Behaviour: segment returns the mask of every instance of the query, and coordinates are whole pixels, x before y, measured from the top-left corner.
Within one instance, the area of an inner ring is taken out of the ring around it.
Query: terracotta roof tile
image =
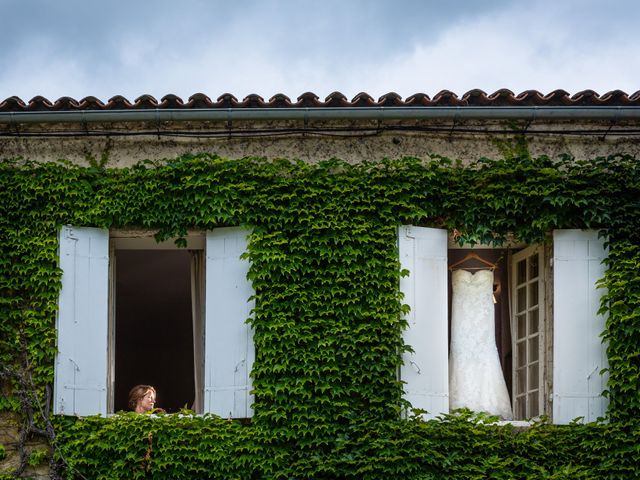
[[[53,109],[57,111],[65,111],[78,110],[80,107],[78,101],[70,97],[60,97],[53,105]]]
[[[458,98],[456,94],[448,90],[442,90],[432,99],[432,104],[439,106],[461,106],[466,104],[463,102]]]
[[[27,111],[45,111],[54,110],[54,104],[44,97],[40,96],[36,96],[31,99],[28,104]]]
[[[176,109],[185,107],[181,98],[173,94],[169,94],[162,97],[160,105],[157,107],[161,108]]]
[[[315,93],[305,92],[294,101],[284,94],[275,94],[266,101],[260,95],[252,94],[239,101],[234,95],[227,93],[220,95],[215,102],[203,93],[193,94],[186,102],[181,98],[172,94],[165,95],[160,101],[150,95],[143,95],[132,101],[120,95],[113,96],[105,103],[96,97],[90,96],[77,100],[70,97],[62,97],[53,102],[42,96],[36,96],[27,102],[16,96],[12,96],[0,101],[0,112],[74,111],[83,110],[172,109],[235,108],[321,108],[325,107],[338,108],[396,107],[463,106],[477,107],[552,106],[606,106],[610,107],[623,106],[640,106],[640,90],[630,95],[620,90],[614,90],[601,95],[592,90],[585,90],[572,95],[560,89],[544,94],[536,90],[527,90],[516,95],[509,89],[500,89],[490,95],[479,89],[473,89],[460,96],[448,90],[442,90],[432,97],[422,93],[417,93],[404,99],[395,92],[390,92],[380,97],[377,101],[365,92],[358,93],[350,100],[340,92],[331,92],[323,102]]]
[[[118,110],[131,109],[133,106],[125,97],[119,95],[112,97],[108,100],[106,105],[106,109],[114,110]]]
[[[464,94],[461,100],[464,105],[488,106],[492,104],[487,95],[484,91],[478,89],[474,89],[469,91]]]
[[[398,94],[394,92],[390,92],[382,96],[378,100],[378,106],[391,107],[396,107],[403,106],[404,102],[402,101],[402,97]]]
[[[518,101],[512,91],[507,89],[501,89],[486,97],[487,101],[490,105],[495,106],[518,106]]]
[[[577,106],[603,105],[598,94],[592,90],[584,90],[573,95],[571,98],[572,103]]]
[[[22,111],[26,110],[27,106],[18,96],[13,96],[6,99],[0,103],[0,111]]]
[[[348,99],[345,95],[340,92],[335,91],[337,92],[333,92],[327,96],[324,105],[328,107],[347,107],[351,104]]]
[[[142,95],[136,99],[134,104],[134,108],[139,109],[149,109],[158,108],[159,104],[157,100],[153,96],[149,95]]]
[[[282,94],[276,94],[269,99],[269,105],[275,108],[283,108],[290,107],[291,105],[291,100],[286,95]]]
[[[423,93],[416,93],[405,100],[405,105],[410,106],[426,106],[431,105],[431,100],[429,96]]]
[[[373,107],[378,106],[374,100],[370,95],[365,92],[360,92],[353,98],[351,106],[356,107]]]
[[[210,98],[206,95],[202,93],[196,93],[190,97],[188,102],[184,107],[191,108],[212,108],[214,105]],[[235,97],[231,97],[236,101]]]
[[[545,105],[545,98],[543,94],[535,90],[528,90],[521,93],[514,98],[514,105],[527,106],[534,106]]]
[[[321,105],[318,99],[319,97],[315,94],[311,92],[306,92],[297,97],[297,103],[293,106],[298,107],[320,107]]]
[[[107,109],[107,106],[98,99],[92,96],[88,96],[83,98],[79,103],[81,110],[102,110]]]
[[[238,102],[236,97],[229,93],[225,93],[220,96],[217,99],[215,106],[219,108],[232,108],[237,106]],[[188,108],[194,108],[191,104],[195,96],[192,96],[189,103],[185,105]],[[212,107],[214,104],[209,101]]]
[[[557,89],[543,97],[544,99],[544,105],[552,105],[556,106],[571,105],[571,98],[568,92],[564,91],[566,90]]]
[[[632,103],[627,94],[620,90],[615,90],[606,93],[600,97],[600,101],[604,104],[612,103],[618,105],[616,104],[623,105],[628,105]]]
[[[240,108],[263,108],[268,106],[264,101],[264,100],[260,95],[256,94],[250,94],[244,98],[242,102],[237,106]]]

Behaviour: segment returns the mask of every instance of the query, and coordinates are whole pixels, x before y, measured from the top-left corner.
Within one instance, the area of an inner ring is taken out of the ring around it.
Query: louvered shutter
[[[578,417],[584,417],[584,421],[593,421],[606,413],[607,401],[601,394],[606,388],[607,376],[599,374],[601,370],[607,367],[606,348],[600,337],[605,325],[605,317],[597,314],[603,289],[596,289],[596,282],[604,276],[605,267],[601,262],[606,256],[603,239],[594,231],[560,230],[554,232],[554,256],[553,260],[554,282],[554,295],[553,382],[553,423],[565,424]]]
[[[207,233],[206,247],[205,349],[205,380],[204,411],[214,413],[223,417],[247,418],[252,416],[252,402],[250,374],[255,355],[252,330],[246,322],[253,307],[253,302],[248,300],[255,294],[248,278],[249,261],[240,259],[240,255],[246,251],[248,231],[240,228],[221,228]]]
[[[60,294],[57,321],[57,344],[58,350],[55,363],[54,410],[55,414],[84,415],[107,414],[108,314],[109,236],[108,230],[64,226],[59,233],[59,262],[62,272],[62,289]]]
[[[410,275],[400,279],[400,289],[405,294],[404,302],[410,306],[411,310],[407,317],[408,327],[404,333],[404,342],[413,348],[414,353],[404,353],[400,376],[404,383],[405,397],[414,407],[428,411],[427,419],[449,411],[448,380],[448,317],[447,234],[446,230],[409,226],[402,226],[399,230],[399,251],[401,268],[409,270]]]

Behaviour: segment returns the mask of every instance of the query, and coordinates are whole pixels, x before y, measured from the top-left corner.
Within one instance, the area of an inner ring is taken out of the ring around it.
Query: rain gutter
[[[573,119],[614,121],[621,120],[640,119],[640,106],[619,106],[615,107],[601,106],[566,106],[556,107],[534,106],[529,107],[467,106],[440,107],[436,106],[416,107],[316,107],[300,108],[294,107],[272,108],[214,108],[168,109],[95,110],[67,111],[0,112],[0,124],[58,123],[165,122],[183,122],[253,120],[447,120],[484,120],[488,119],[507,120],[569,120]]]

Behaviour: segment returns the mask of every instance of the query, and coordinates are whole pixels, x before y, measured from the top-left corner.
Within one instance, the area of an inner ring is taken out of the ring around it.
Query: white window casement
[[[168,292],[183,286],[186,308],[182,324],[169,318],[160,332],[146,331],[152,350],[148,360],[151,365],[159,364],[158,375],[169,375],[176,363],[187,364],[191,376],[189,397],[193,402],[186,405],[201,413],[211,412],[224,417],[247,418],[253,416],[250,373],[255,355],[252,330],[246,321],[251,314],[253,289],[247,277],[249,262],[239,257],[247,248],[247,231],[239,228],[221,228],[188,238],[188,249],[177,249],[172,241],[157,244],[149,235],[129,234],[93,228],[64,226],[59,234],[59,254],[62,281],[57,322],[57,347],[54,386],[54,413],[80,416],[112,413],[118,403],[114,398],[116,387],[126,391],[134,385],[118,385],[118,378],[125,378],[135,364],[129,361],[131,351],[141,347],[139,341],[132,347],[123,336],[139,327],[137,320],[152,303],[161,304]],[[186,335],[189,351],[175,351],[176,345]],[[157,266],[165,262],[178,264],[177,270],[162,271]],[[167,310],[165,317],[175,316],[175,310]],[[166,289],[158,292],[156,287],[164,282]],[[173,278],[174,272],[182,272],[182,278]],[[130,288],[137,281],[138,288]],[[151,383],[140,379],[137,383]]]
[[[545,398],[545,318],[546,314],[544,285],[545,273],[542,246],[532,246],[513,254],[511,265],[511,326],[513,367],[512,372],[512,406],[515,419],[526,419],[540,416],[544,412]]]
[[[502,334],[502,349],[501,360],[516,420],[526,420],[545,415],[554,423],[566,424],[579,417],[584,421],[593,421],[605,415],[608,400],[601,394],[606,388],[607,376],[600,373],[607,366],[606,347],[600,338],[606,319],[598,313],[603,290],[596,287],[596,282],[604,276],[603,260],[606,256],[605,244],[596,231],[558,230],[553,232],[552,246],[520,246],[493,253],[495,259],[500,257],[503,266],[502,299],[502,314],[496,313],[497,324],[496,337],[499,351]],[[405,397],[415,408],[428,411],[427,419],[449,412],[448,383],[449,280],[447,268],[454,251],[449,249],[447,232],[443,230],[411,226],[401,226],[398,235],[401,268],[409,270],[410,276],[401,278],[400,287],[410,308],[404,340],[414,351],[404,355],[400,376],[405,385]],[[492,252],[486,246],[483,252]]]

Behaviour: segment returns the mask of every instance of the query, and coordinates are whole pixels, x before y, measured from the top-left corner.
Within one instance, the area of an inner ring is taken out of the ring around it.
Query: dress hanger
[[[476,260],[485,265],[481,267],[459,267],[468,270],[483,270],[488,269],[492,271],[497,267],[497,265],[486,260],[481,257],[473,251],[472,251],[460,260],[448,266],[451,271],[465,262],[471,260]]]

